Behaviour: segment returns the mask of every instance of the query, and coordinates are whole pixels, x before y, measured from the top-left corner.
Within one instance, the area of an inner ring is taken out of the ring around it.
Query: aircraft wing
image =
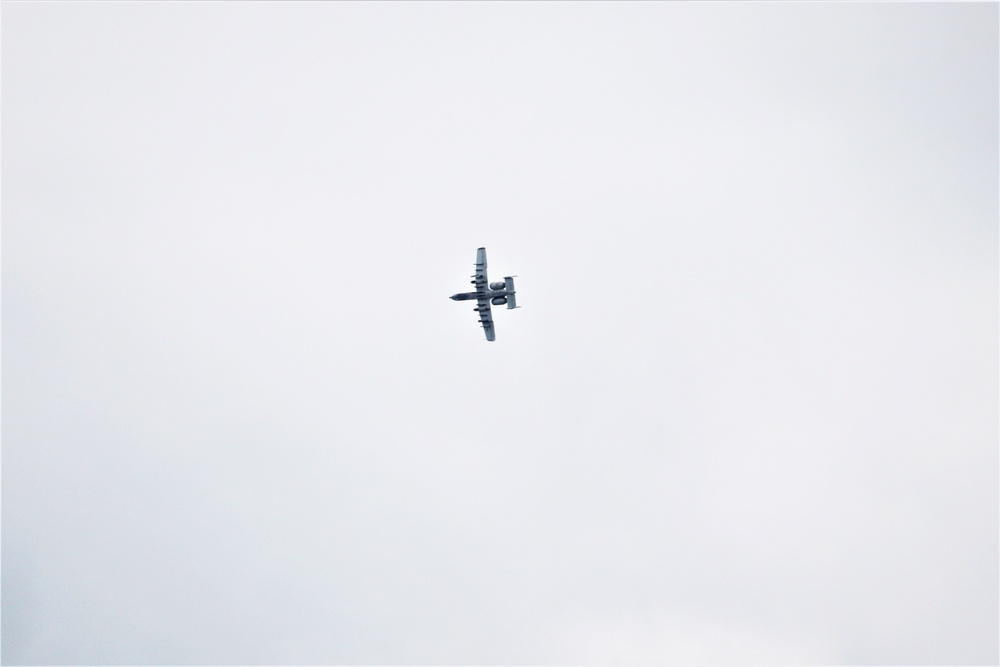
[[[483,328],[488,341],[495,341],[495,333],[491,310],[491,302],[489,297],[485,296],[488,289],[488,284],[486,250],[484,246],[477,249],[476,270],[474,278],[474,283],[476,287],[476,291],[481,294],[477,300],[477,306],[480,318],[480,322]]]
[[[474,277],[474,282],[477,292],[486,292],[488,285],[486,251],[485,247],[480,247],[477,251],[476,271]]]
[[[478,298],[478,310],[481,324],[483,328],[488,341],[495,341],[495,332],[491,312],[490,298],[485,297]]]

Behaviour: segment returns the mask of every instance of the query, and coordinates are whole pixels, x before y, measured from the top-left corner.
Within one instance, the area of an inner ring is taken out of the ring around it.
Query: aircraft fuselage
[[[501,297],[509,295],[506,290],[486,290],[482,292],[477,292],[459,293],[451,296],[451,300],[477,300],[480,298],[491,299],[495,297]]]

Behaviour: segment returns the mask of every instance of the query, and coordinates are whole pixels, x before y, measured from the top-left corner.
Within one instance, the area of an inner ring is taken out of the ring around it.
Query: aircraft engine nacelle
[[[507,298],[502,296],[498,297],[495,297],[491,299],[492,304],[495,305],[503,305],[507,303]]]
[[[505,282],[494,282],[489,284],[490,290],[504,290],[506,286]]]

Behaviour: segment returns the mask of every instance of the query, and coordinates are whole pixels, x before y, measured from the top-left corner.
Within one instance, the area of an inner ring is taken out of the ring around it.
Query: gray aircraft
[[[517,309],[513,276],[504,277],[504,282],[488,283],[486,252],[485,247],[480,247],[477,252],[476,271],[471,282],[476,288],[476,292],[460,293],[451,296],[450,298],[457,301],[468,300],[477,300],[477,305],[473,310],[479,313],[479,320],[484,330],[488,341],[495,341],[495,332],[491,312],[491,305],[502,305],[506,304],[508,309]]]

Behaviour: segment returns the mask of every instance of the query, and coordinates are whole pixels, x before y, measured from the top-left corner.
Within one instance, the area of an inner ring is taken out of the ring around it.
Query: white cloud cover
[[[8,664],[783,663],[995,663],[998,659],[998,82],[996,4],[671,4],[23,3],[3,6],[3,661]],[[496,313],[497,342],[486,344],[469,309],[446,298],[465,286],[477,245],[488,247],[491,277],[517,273],[520,311]]]

